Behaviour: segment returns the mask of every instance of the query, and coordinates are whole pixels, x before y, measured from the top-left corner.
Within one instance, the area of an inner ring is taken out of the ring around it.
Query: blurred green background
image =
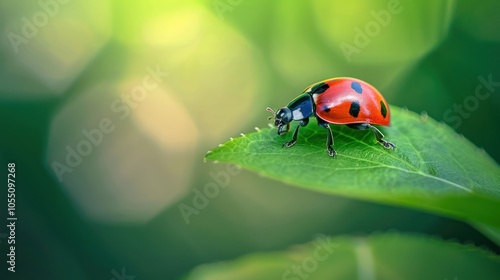
[[[177,279],[200,264],[233,259],[251,252],[282,250],[293,244],[309,242],[318,234],[363,234],[392,229],[404,232],[419,232],[479,245],[498,253],[500,249],[476,230],[463,223],[421,212],[324,195],[290,187],[243,170],[230,175],[225,164],[203,163],[203,157],[208,150],[229,139],[268,125],[266,107],[281,108],[311,83],[335,76],[351,76],[365,80],[377,87],[391,104],[422,112],[451,126],[499,162],[500,76],[500,1],[485,0],[478,4],[472,1],[412,1],[408,0],[336,1],[193,0],[189,1],[102,1],[43,0],[28,2],[4,1],[0,3],[0,122],[2,131],[0,157],[3,166],[15,161],[17,180],[17,278],[22,279],[117,279],[123,271],[139,279]],[[196,198],[197,192],[210,184],[228,185],[207,202]],[[3,276],[7,248],[5,227],[0,228],[0,246]],[[0,201],[2,222],[6,217],[6,189]],[[184,205],[196,210],[183,216]]]

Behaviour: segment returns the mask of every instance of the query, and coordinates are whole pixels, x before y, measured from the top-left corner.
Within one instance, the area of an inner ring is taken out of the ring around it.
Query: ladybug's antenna
[[[275,112],[272,108],[268,107],[267,106],[266,111],[267,111],[271,113],[273,115],[269,117],[268,116],[268,120],[276,119],[275,118]]]

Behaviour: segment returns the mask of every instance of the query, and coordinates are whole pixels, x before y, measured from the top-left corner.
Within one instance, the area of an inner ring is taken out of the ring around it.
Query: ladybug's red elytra
[[[392,149],[396,148],[394,144],[383,139],[384,135],[373,125],[387,126],[390,125],[390,112],[388,104],[378,90],[368,83],[358,79],[345,77],[328,79],[314,84],[306,88],[303,93],[294,99],[286,106],[274,112],[270,107],[266,109],[275,115],[269,119],[275,118],[274,126],[278,127],[278,136],[289,131],[291,121],[299,121],[299,125],[296,128],[290,141],[284,143],[283,146],[290,147],[296,144],[299,128],[307,125],[311,116],[316,117],[319,126],[328,130],[326,143],[328,154],[333,157],[336,155],[336,151],[332,148],[333,142],[333,135],[329,123],[333,124],[346,125],[351,128],[361,130],[370,129],[374,134],[377,141],[384,147],[388,149]]]

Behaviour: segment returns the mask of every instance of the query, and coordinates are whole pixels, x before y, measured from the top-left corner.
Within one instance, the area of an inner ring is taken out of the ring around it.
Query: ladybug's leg
[[[362,130],[371,129],[374,134],[375,137],[379,143],[383,146],[388,149],[393,149],[397,147],[394,144],[383,139],[384,136],[376,127],[366,123],[363,123],[359,124],[348,124],[347,126],[354,129]]]
[[[384,136],[376,127],[369,124],[366,125],[371,129],[375,136],[377,140],[384,148],[389,149],[395,149],[396,147],[394,144],[383,139]]]
[[[299,124],[294,131],[292,138],[293,139],[284,143],[283,142],[283,146],[287,147],[291,147],[292,146],[296,143],[298,135],[299,128],[302,126],[306,126],[308,124],[309,120],[309,118],[308,118],[301,120]]]
[[[317,118],[319,126],[324,128],[328,130],[327,135],[327,140],[326,144],[328,153],[330,156],[335,157],[337,153],[336,152],[332,147],[333,143],[334,143],[332,130],[331,129],[328,123],[324,121],[319,118]]]

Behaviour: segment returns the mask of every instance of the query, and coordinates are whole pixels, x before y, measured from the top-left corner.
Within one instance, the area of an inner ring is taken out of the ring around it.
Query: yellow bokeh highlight
[[[172,94],[162,90],[160,90],[148,96],[134,111],[133,117],[141,130],[159,143],[165,150],[179,150],[188,151],[193,149],[197,144],[197,140],[199,135],[198,130],[192,118],[189,113],[185,108]]]
[[[202,28],[201,23],[201,11],[198,9],[183,8],[172,14],[168,14],[164,16],[154,18],[145,22],[143,31],[144,41],[145,45],[150,45],[158,47],[180,47],[187,46],[194,43],[202,34],[201,31]]]
[[[255,111],[256,106],[264,111],[265,105],[264,100],[258,98],[262,93],[259,89],[258,57],[249,41],[238,32],[207,11],[202,6],[187,4],[183,7],[170,9],[149,19],[144,25],[142,35],[145,44],[138,50],[126,71],[131,74],[149,64],[158,64],[169,73],[164,82],[172,96],[184,106],[199,130],[201,137],[220,141],[229,137],[229,133],[240,133],[234,131],[243,125]]]
[[[66,103],[55,115],[51,124],[46,159],[47,170],[52,174],[84,217],[90,220],[108,223],[145,223],[186,194],[192,176],[191,170],[195,157],[194,148],[197,144],[197,129],[183,106],[176,101],[161,87],[161,80],[155,83],[152,78],[147,85],[143,82],[149,73],[139,78],[126,78],[120,83],[108,83],[85,89],[75,98]]]

